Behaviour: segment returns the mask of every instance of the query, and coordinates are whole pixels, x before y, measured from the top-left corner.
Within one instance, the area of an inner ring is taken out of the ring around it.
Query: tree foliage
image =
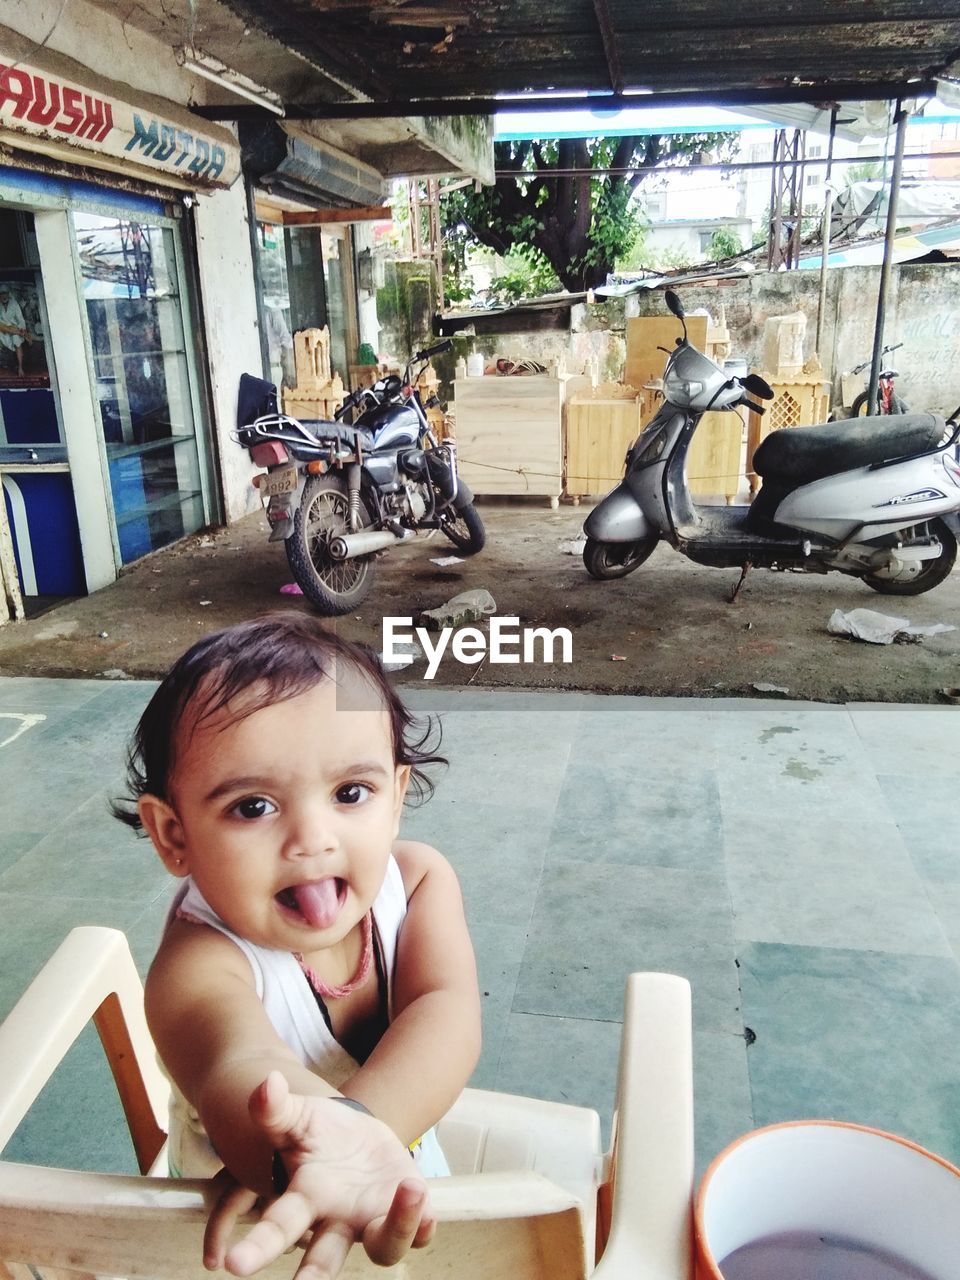
[[[628,255],[642,233],[644,220],[633,195],[652,170],[689,165],[705,150],[729,149],[735,134],[689,133],[676,135],[635,135],[620,137],[509,141],[495,144],[496,183],[477,192],[465,188],[444,197],[442,219],[446,235],[462,247],[471,239],[504,255],[512,250],[548,262],[566,289],[579,292],[603,283],[618,261]],[[608,174],[597,172],[608,168],[628,172]]]

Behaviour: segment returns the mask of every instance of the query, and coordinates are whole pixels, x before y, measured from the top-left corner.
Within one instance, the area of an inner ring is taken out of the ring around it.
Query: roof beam
[[[718,90],[687,90],[646,93],[622,93],[586,96],[579,94],[545,98],[532,96],[452,98],[353,102],[286,103],[286,119],[315,120],[397,118],[403,117],[492,115],[499,111],[542,113],[580,108],[612,110],[651,107],[767,105],[802,102],[830,106],[837,101],[890,100],[934,95],[936,87],[934,78],[911,81],[860,81],[823,83],[802,82],[773,87],[747,87]],[[237,120],[260,119],[270,114],[262,107],[236,103],[191,107],[195,114],[209,120]]]
[[[616,36],[608,7],[607,0],[593,0],[594,9],[601,34],[611,88],[615,94],[622,94],[624,89],[624,80],[620,62]]]

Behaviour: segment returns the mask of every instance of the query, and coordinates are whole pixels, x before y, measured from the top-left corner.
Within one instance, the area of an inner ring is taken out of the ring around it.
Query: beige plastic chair
[[[609,1153],[600,1152],[597,1113],[581,1108],[468,1089],[439,1129],[455,1177],[432,1182],[431,1194],[440,1224],[435,1242],[389,1272],[372,1265],[359,1247],[351,1251],[343,1277],[493,1280],[688,1280],[692,1273],[690,1219],[693,1162],[690,997],[688,982],[672,975],[634,974],[628,979],[613,1139]],[[92,1017],[113,1070],[141,1170],[153,1177],[96,1174],[0,1161],[0,1280],[59,1280],[66,1273],[145,1280],[200,1280],[207,1183],[156,1176],[163,1166],[168,1086],[159,1069],[143,1013],[142,987],[123,934],[104,928],[75,928],[0,1026],[0,1152],[78,1034]],[[290,1278],[296,1265],[289,1255],[261,1274]]]

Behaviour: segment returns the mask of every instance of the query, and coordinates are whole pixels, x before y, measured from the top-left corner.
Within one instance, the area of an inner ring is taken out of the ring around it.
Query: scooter
[[[684,330],[673,351],[667,351],[663,403],[626,454],[624,479],[592,510],[585,523],[584,567],[596,579],[622,578],[646,562],[662,538],[694,562],[709,566],[742,568],[734,596],[751,567],[823,573],[836,571],[857,577],[878,593],[905,596],[926,592],[946,579],[955,563],[960,526],[960,470],[951,447],[960,435],[960,406],[948,421],[933,413],[865,417],[771,432],[754,453],[754,467],[763,482],[751,506],[696,505],[687,484],[686,461],[692,437],[704,413],[747,406],[761,414],[764,407],[751,397],[770,399],[774,393],[760,376],[732,377],[689,343],[682,304],[676,294],[667,289],[664,300]]]

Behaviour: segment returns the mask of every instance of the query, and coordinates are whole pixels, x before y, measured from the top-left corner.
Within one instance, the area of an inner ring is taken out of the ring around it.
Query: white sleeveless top
[[[337,1089],[359,1069],[359,1065],[337,1041],[327,1025],[313,991],[296,957],[290,952],[258,946],[234,934],[208,904],[189,876],[172,901],[167,924],[179,913],[216,929],[230,939],[246,955],[254,976],[256,992],[276,1033],[304,1064]],[[170,1110],[169,1163],[171,1177],[211,1177],[223,1167],[194,1110],[174,1085]],[[387,1018],[393,1017],[393,976],[399,932],[406,914],[407,902],[402,877],[394,857],[390,857],[383,886],[372,906],[373,923],[379,939],[387,985]],[[449,1176],[449,1169],[433,1128],[422,1137],[412,1153],[422,1174],[427,1177]]]

